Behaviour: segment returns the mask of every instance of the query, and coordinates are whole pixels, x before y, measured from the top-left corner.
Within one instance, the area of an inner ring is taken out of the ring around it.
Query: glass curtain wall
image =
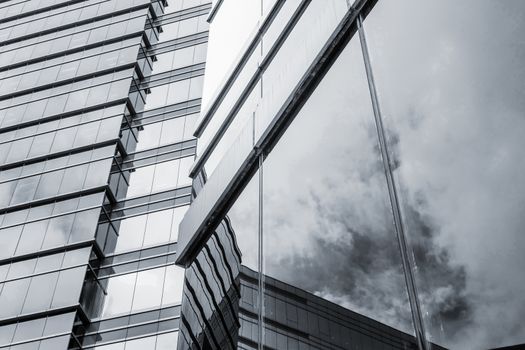
[[[525,4],[518,1],[497,2],[491,1],[445,1],[426,3],[410,0],[394,1],[379,1],[365,22],[376,81],[393,159],[396,165],[394,173],[398,185],[411,256],[414,263],[419,296],[428,340],[453,349],[476,349],[508,346],[525,343],[525,327],[521,319],[525,309],[525,276],[522,271],[525,266],[523,223],[525,188],[522,181],[524,170],[521,160],[525,154],[523,150],[525,85],[525,48],[522,35],[525,29]]]
[[[379,1],[364,21],[364,28],[352,38],[271,151],[263,154],[264,161],[224,219],[231,224],[241,255],[240,281],[241,289],[239,348],[330,348],[471,349],[501,347],[525,342],[519,317],[525,308],[523,237],[520,230],[524,196],[521,170],[524,98],[523,59],[525,52],[522,38],[525,7],[518,2],[498,3],[490,1],[455,3],[448,1],[432,4],[405,0],[397,2]],[[260,28],[273,3],[282,6],[270,26],[265,30],[233,84],[214,108],[214,96],[202,116],[214,115],[200,131],[199,157],[209,179],[206,196],[217,186],[220,177],[234,176],[231,169],[238,169],[263,136],[332,34],[348,14],[348,1],[296,1],[259,3],[262,17],[250,12]],[[505,23],[489,27],[494,18],[506,18]],[[417,344],[415,328],[424,344]],[[284,32],[288,32],[281,42],[276,39]]]

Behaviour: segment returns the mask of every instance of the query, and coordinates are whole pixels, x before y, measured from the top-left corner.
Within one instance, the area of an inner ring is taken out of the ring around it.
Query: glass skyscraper
[[[523,136],[525,132],[525,5],[520,1],[479,0],[426,2],[405,0],[10,0],[0,2],[0,350],[56,350],[279,349],[427,350],[520,347],[525,345],[525,268]]]
[[[172,349],[177,340],[184,269],[174,265],[178,227],[191,197],[191,179],[187,176],[195,154],[193,127],[199,113],[208,35],[207,17],[212,4],[198,0],[162,1],[138,0],[13,0],[0,3],[0,339],[0,349]]]

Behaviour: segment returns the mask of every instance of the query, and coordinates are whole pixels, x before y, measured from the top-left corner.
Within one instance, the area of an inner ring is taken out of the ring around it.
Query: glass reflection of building
[[[177,263],[186,268],[178,349],[471,349],[525,346],[525,331],[521,317],[525,308],[523,213],[525,190],[521,182],[523,150],[525,86],[523,82],[525,49],[521,35],[525,28],[525,5],[516,1],[501,3],[482,1],[424,3],[413,0],[391,1],[361,0],[216,1],[211,11],[209,51],[203,97],[203,109],[196,124],[197,157],[192,169],[194,199],[180,226]]]
[[[75,1],[54,0],[10,0],[0,2],[0,349],[24,350],[97,349],[171,349],[177,341],[184,270],[174,265],[179,223],[191,200],[191,179],[187,176],[195,154],[194,124],[199,113],[208,35],[207,18],[212,5],[206,0],[92,0]]]

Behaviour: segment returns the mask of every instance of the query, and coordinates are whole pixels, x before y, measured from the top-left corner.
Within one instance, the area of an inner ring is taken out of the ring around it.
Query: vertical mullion
[[[393,174],[386,137],[383,125],[382,116],[371,64],[362,18],[360,14],[357,19],[357,23],[359,35],[371,99],[381,156],[388,189],[390,203],[394,222],[394,226],[398,242],[408,294],[411,311],[419,349],[422,350],[428,350],[425,331],[413,268],[409,257],[404,224],[402,217],[396,185]]]

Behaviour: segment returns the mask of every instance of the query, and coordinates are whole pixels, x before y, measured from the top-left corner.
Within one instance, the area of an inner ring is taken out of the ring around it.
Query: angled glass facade
[[[207,16],[211,7],[210,2],[197,0],[158,1],[144,0],[29,1],[11,0],[0,3],[0,349],[172,349],[177,342],[183,283],[184,269],[175,265],[179,224],[191,199],[191,179],[188,175],[197,148],[193,130],[200,109],[208,36]]]
[[[191,170],[195,198],[180,224],[177,263],[186,268],[178,347],[182,349],[436,349],[523,348],[525,331],[519,317],[525,306],[522,251],[524,247],[520,214],[525,194],[517,177],[522,171],[518,159],[523,158],[523,67],[524,48],[520,33],[525,28],[524,5],[518,2],[467,1],[461,4],[449,1],[431,4],[414,1],[337,0],[329,1],[217,1],[211,11],[209,61],[204,83],[204,107],[196,124],[197,158]],[[506,18],[495,29],[493,18]]]

